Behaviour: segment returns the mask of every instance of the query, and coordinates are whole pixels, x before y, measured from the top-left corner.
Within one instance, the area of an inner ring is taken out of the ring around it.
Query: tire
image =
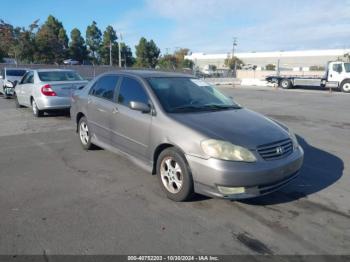
[[[78,125],[78,129],[79,139],[82,146],[85,150],[89,150],[93,148],[94,146],[91,142],[91,134],[90,129],[86,118],[85,116],[80,118]]]
[[[282,87],[284,89],[289,89],[293,87],[291,80],[287,79],[282,79],[280,82],[280,87]]]
[[[34,99],[32,99],[32,107],[33,115],[36,117],[42,117],[43,115],[43,111],[38,109],[37,105]]]
[[[11,97],[6,94],[7,93],[5,87],[4,89],[3,97],[4,99],[8,99]]]
[[[16,94],[14,94],[14,100],[16,109],[17,108],[22,108],[25,106],[20,105]]]
[[[157,174],[158,180],[162,189],[166,194],[168,198],[174,201],[179,202],[189,200],[193,197],[194,193],[193,179],[190,168],[187,163],[186,159],[180,151],[175,148],[168,148],[162,151],[157,160]]]
[[[350,93],[350,80],[344,80],[341,84],[340,88],[342,92],[346,93]]]

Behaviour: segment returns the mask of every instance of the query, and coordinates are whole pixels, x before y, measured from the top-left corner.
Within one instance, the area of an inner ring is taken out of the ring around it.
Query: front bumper
[[[14,95],[14,91],[15,89],[10,87],[7,87],[3,88],[3,94],[7,96],[8,97],[9,97]]]
[[[42,96],[38,98],[35,98],[35,100],[39,109],[42,110],[50,110],[65,109],[69,109],[71,105],[71,101],[70,97],[66,97],[50,96]]]
[[[205,159],[189,155],[185,155],[191,169],[194,181],[194,188],[197,193],[214,197],[218,197],[232,199],[243,199],[256,197],[268,194],[277,190],[284,186],[295,178],[296,178],[302,165],[304,153],[300,145],[294,152],[285,158],[272,161],[258,161],[254,163],[249,163],[228,161],[213,159]],[[244,187],[244,193],[225,195],[218,190],[218,186],[229,187]]]

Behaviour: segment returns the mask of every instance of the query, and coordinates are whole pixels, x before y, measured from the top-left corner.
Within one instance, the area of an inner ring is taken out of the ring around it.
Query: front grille
[[[270,160],[274,160],[283,158],[291,154],[293,150],[293,144],[291,139],[287,139],[276,142],[259,146],[257,149],[258,152],[263,159],[268,161]]]

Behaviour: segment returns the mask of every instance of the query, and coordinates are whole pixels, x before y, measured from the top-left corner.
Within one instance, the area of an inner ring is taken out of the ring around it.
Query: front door
[[[331,64],[329,70],[329,77],[328,81],[332,82],[336,82],[340,83],[344,78],[344,76],[345,72],[343,67],[343,63],[339,62],[335,62]]]
[[[105,143],[110,145],[111,141],[112,134],[111,127],[111,119],[116,109],[115,91],[118,83],[119,77],[116,75],[104,75],[98,79],[92,87],[89,93],[88,98],[87,115],[87,119],[92,133],[98,141]]]
[[[149,104],[149,97],[142,83],[136,79],[129,77],[123,77],[122,81],[119,88],[118,97],[118,112],[112,118],[112,123],[113,135],[112,142],[114,146],[121,149],[127,153],[134,156],[147,161],[148,159],[149,142],[150,136],[150,130],[152,119],[151,113],[143,113],[139,111],[133,110],[128,106],[131,101]]]
[[[18,98],[19,103],[26,106],[31,106],[31,101],[30,101],[32,93],[32,91],[34,87],[34,72],[32,71],[30,71],[26,73],[21,82],[17,89],[16,87],[17,92],[16,94]]]

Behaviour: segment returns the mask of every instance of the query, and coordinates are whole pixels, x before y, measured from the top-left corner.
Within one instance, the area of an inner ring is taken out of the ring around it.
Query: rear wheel
[[[182,153],[178,150],[174,148],[168,148],[161,152],[158,158],[157,163],[157,174],[159,182],[163,190],[166,194],[168,198],[172,200],[177,202],[189,200],[193,196],[194,192],[193,185],[193,180],[190,169]]]
[[[88,123],[86,117],[81,117],[78,124],[78,132],[80,140],[82,147],[86,150],[92,149],[94,145],[91,142],[91,134]]]
[[[32,107],[33,115],[36,117],[42,117],[43,115],[43,111],[38,109],[37,105],[34,99],[32,99]]]
[[[350,80],[346,80],[344,81],[343,81],[340,87],[341,91],[346,93],[350,93]]]
[[[287,79],[282,79],[280,82],[280,86],[284,89],[289,89],[293,87],[291,80]]]

